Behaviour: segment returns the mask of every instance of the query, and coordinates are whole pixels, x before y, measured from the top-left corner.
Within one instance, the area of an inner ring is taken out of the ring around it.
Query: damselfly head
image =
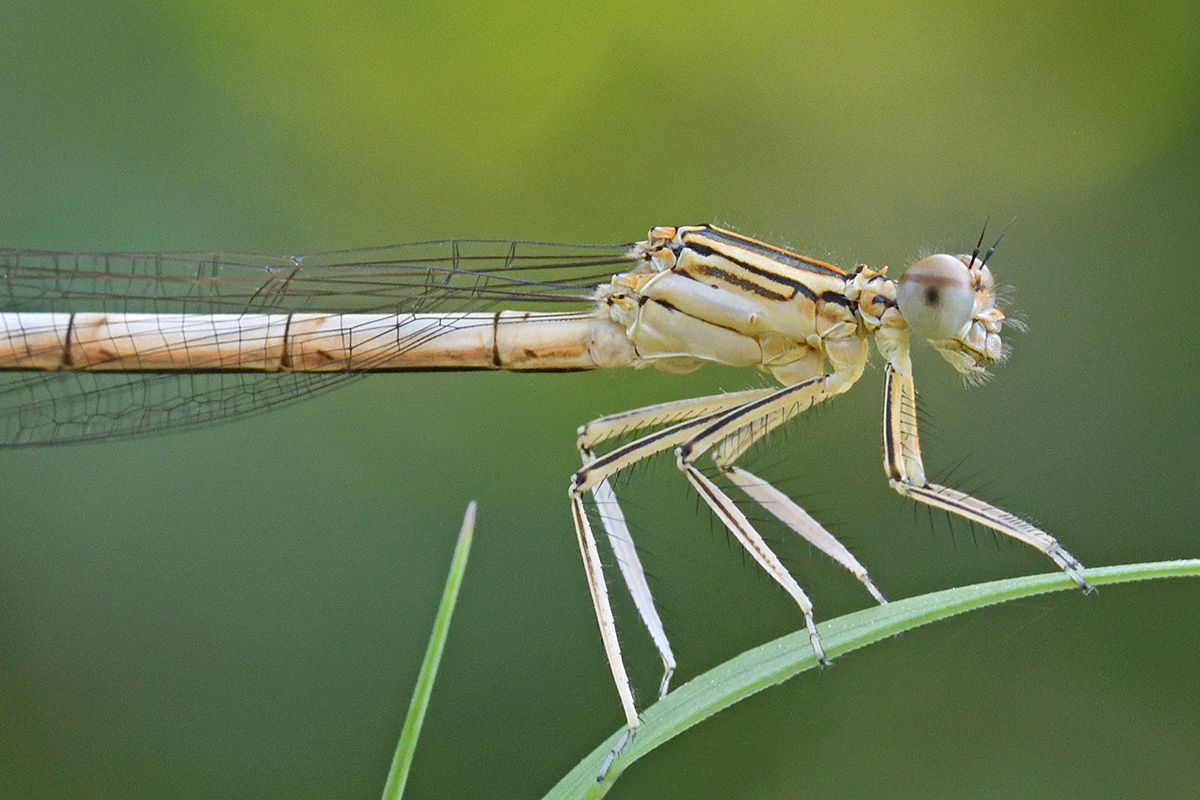
[[[911,330],[927,339],[958,372],[972,379],[984,378],[986,364],[1003,359],[1004,349],[999,335],[1005,316],[994,303],[994,280],[983,259],[974,253],[969,255],[935,254],[917,261],[905,272],[897,287],[897,305]]]
[[[948,339],[961,331],[970,321],[976,301],[969,271],[963,261],[947,254],[935,254],[922,259],[911,266],[902,277],[897,288],[897,303],[911,329],[930,340]]]

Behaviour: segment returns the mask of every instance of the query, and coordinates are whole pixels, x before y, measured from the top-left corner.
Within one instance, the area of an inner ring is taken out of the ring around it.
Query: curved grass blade
[[[474,530],[477,503],[471,501],[467,508],[429,643],[420,671],[382,796],[384,800],[398,800],[402,795],[444,647],[451,617],[465,570]]]
[[[545,796],[545,800],[601,797],[626,767],[675,736],[734,703],[818,665],[805,631],[797,632],[745,652],[690,681],[644,711],[640,728],[613,764],[603,785],[595,780],[600,766],[623,731],[618,731],[594,749]],[[827,654],[835,658],[872,643],[925,624],[982,607],[1038,594],[1077,588],[1064,572],[1015,578],[950,589],[868,608],[819,624],[818,629]],[[1200,559],[1194,559],[1107,567],[1085,570],[1086,579],[1094,586],[1169,577],[1200,576]]]

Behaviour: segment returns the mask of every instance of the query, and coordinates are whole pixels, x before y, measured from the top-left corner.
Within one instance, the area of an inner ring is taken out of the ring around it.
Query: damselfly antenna
[[[1000,245],[1000,241],[1016,221],[1016,216],[1009,220],[1007,225],[1004,225],[1004,229],[1000,231],[1000,235],[996,236],[996,241],[988,248],[988,252],[984,253],[982,263],[984,266],[988,265],[988,259],[991,258],[991,254],[996,252],[996,247]],[[981,246],[983,242],[983,234],[979,234],[979,242]],[[975,255],[979,253],[979,245],[976,245],[976,251],[971,255]],[[984,223],[984,229],[988,228],[988,223]]]
[[[982,244],[990,217],[986,217],[984,225],[976,245],[973,249],[971,263],[973,263],[977,260]],[[995,250],[995,245],[993,245],[992,250]]]

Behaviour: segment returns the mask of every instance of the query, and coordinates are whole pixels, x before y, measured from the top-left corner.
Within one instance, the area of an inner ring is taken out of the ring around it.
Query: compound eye
[[[927,339],[938,340],[951,338],[960,331],[972,317],[975,299],[968,269],[960,259],[947,254],[936,254],[920,260],[912,265],[902,277],[897,290],[897,303],[901,313],[912,328]]]

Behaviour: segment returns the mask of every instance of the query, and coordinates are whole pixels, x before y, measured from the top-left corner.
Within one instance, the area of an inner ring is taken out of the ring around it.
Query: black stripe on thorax
[[[820,298],[823,302],[837,304],[846,308],[852,312],[855,310],[855,306],[845,295],[838,292],[828,291],[822,293]]]
[[[706,269],[712,270],[712,274],[720,274],[732,283],[743,286],[764,295],[774,295],[773,299],[789,299],[799,292],[811,300],[817,299],[815,293],[803,282],[766,270],[708,246],[696,243],[692,243],[687,246],[702,257],[714,256],[726,259],[751,273],[792,290],[791,294],[773,293],[769,290],[741,279],[734,278],[718,268],[705,266]]]
[[[772,275],[768,275],[750,265],[739,262],[733,259],[729,259],[748,271],[761,275],[774,282],[788,286],[794,290],[789,294],[773,291],[761,285],[743,278],[735,276],[727,271],[710,264],[700,264],[697,271],[702,275],[715,278],[738,287],[746,291],[774,301],[786,301],[795,296],[796,292],[800,291],[812,298],[813,292],[801,284]],[[708,248],[699,247],[692,245],[692,249],[700,255],[712,255],[716,252]],[[727,258],[724,254],[717,254]]]
[[[705,226],[706,235],[716,240],[737,247],[754,252],[768,258],[775,259],[798,269],[838,278],[846,278],[846,273],[835,266],[772,246],[759,241],[717,228]]]

